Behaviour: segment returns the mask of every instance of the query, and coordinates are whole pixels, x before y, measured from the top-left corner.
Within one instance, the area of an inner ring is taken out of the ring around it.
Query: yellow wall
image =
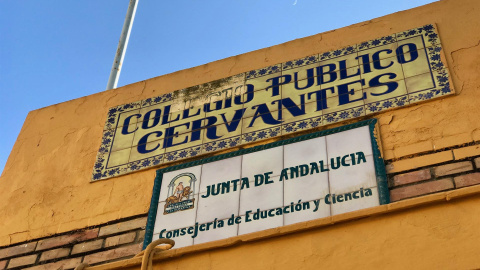
[[[155,96],[176,90],[304,56],[327,51],[431,23],[436,23],[457,96],[453,96],[379,114],[375,116],[380,119],[382,144],[388,159],[463,143],[480,139],[480,122],[477,118],[480,97],[478,72],[480,68],[480,19],[478,15],[480,0],[445,0],[411,10],[397,13],[362,23],[218,61],[201,66],[148,80],[30,112],[15,144],[0,179],[0,215],[1,219],[0,246],[99,224],[112,220],[147,213],[156,169],[151,169],[94,183],[90,182],[93,165],[99,147],[108,109],[114,106]],[[333,241],[333,237],[321,232],[318,239],[326,250]],[[374,237],[375,230],[360,226],[351,230],[362,232],[369,239]],[[346,253],[345,249],[329,249],[333,253]],[[302,243],[314,246],[306,236]],[[458,218],[452,210],[452,222]],[[380,218],[378,226],[387,222]],[[342,230],[340,226],[328,230]]]

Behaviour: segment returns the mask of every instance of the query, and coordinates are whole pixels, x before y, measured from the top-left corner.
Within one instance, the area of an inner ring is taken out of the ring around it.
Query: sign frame
[[[382,205],[390,203],[390,199],[386,172],[384,160],[382,156],[378,140],[378,133],[377,119],[374,118],[362,121],[342,126],[324,130],[274,142],[263,145],[256,146],[227,153],[201,159],[180,164],[160,169],[156,171],[156,175],[154,183],[146,227],[146,232],[143,245],[144,250],[152,241],[156,217],[158,208],[160,191],[162,185],[163,173],[191,167],[238,156],[259,151],[303,141],[333,134],[361,127],[368,126],[369,130],[373,153],[374,165],[379,197],[379,204]]]

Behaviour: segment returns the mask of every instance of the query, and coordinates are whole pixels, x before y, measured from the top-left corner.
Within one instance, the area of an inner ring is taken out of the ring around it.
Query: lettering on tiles
[[[372,188],[361,188],[358,190],[340,195],[328,194],[323,200],[319,199],[307,202],[303,202],[300,200],[297,202],[291,202],[289,205],[267,210],[261,210],[258,208],[255,210],[249,210],[245,212],[243,216],[236,216],[233,213],[227,221],[215,219],[214,221],[201,224],[197,222],[192,226],[184,228],[168,230],[164,229],[161,230],[158,238],[165,238],[174,239],[183,236],[188,236],[195,239],[199,233],[222,228],[225,226],[230,226],[243,223],[241,222],[248,223],[254,221],[259,221],[277,216],[281,216],[285,214],[291,214],[297,212],[305,211],[309,210],[314,212],[318,211],[320,204],[324,203],[328,205],[332,204],[345,202],[351,200],[355,200],[373,196]]]
[[[362,151],[341,156],[335,158],[331,158],[329,164],[326,160],[318,161],[319,162],[314,161],[310,163],[288,168],[284,168],[281,172],[279,181],[282,181],[330,171],[330,169],[335,170],[344,167],[352,166],[366,162],[365,154]],[[206,194],[201,195],[202,198],[207,198],[210,196],[215,196],[231,192],[237,191],[237,189],[241,190],[250,188],[250,182],[253,181],[252,187],[275,183],[271,178],[272,172],[266,172],[264,173],[254,175],[254,179],[249,179],[247,176],[240,179],[236,179],[218,183],[214,185],[207,186]],[[331,163],[331,168],[326,166]]]
[[[201,172],[209,171],[223,163],[212,163],[208,159],[189,167],[178,165],[158,171],[161,187],[152,194],[152,205],[159,205],[159,209],[151,208],[149,213],[150,219],[146,229],[151,233],[145,243],[160,238],[168,238],[176,240],[183,238],[195,239],[209,232],[233,226],[235,229],[212,234],[226,238],[243,234],[236,227],[247,226],[256,224],[250,232],[261,231],[272,226],[264,226],[279,216],[283,221],[290,217],[289,222],[275,223],[277,227],[334,215],[336,213],[344,213],[388,203],[388,199],[380,199],[380,194],[388,193],[386,177],[379,172],[378,168],[384,168],[383,162],[375,164],[375,160],[380,159],[378,145],[370,143],[374,132],[364,126],[355,128],[353,133],[347,131],[319,134],[313,138],[292,142],[284,141],[273,147],[283,147],[281,160],[273,158],[280,152],[260,148],[252,150],[257,156],[269,161],[269,168],[278,167],[278,171],[264,171],[265,164],[238,162],[229,169],[238,173],[237,179],[224,179],[218,177],[212,182],[212,175]],[[332,157],[333,152],[326,147],[313,151],[300,147],[295,143],[303,143],[333,145],[340,140],[356,140],[357,143],[341,149],[346,152]],[[305,158],[294,165],[272,166],[275,162],[283,162],[288,155],[301,156]],[[244,154],[240,151],[234,153],[232,159],[238,160],[237,156],[248,159],[250,153]],[[305,193],[305,181],[309,181],[309,188],[315,191],[313,197]],[[199,201],[195,206],[188,207],[195,198]],[[289,190],[295,192],[287,197],[287,181]],[[240,204],[229,204],[225,201],[234,201]],[[280,189],[271,188],[275,185],[281,185]],[[322,182],[322,185],[315,185],[314,182]],[[262,201],[258,196],[267,197]],[[202,242],[209,237],[204,235]],[[202,185],[202,180],[209,184]],[[173,209],[166,212],[167,207]],[[216,236],[211,240],[219,240]],[[239,196],[240,191],[245,196]],[[329,213],[324,213],[326,207]],[[222,172],[216,176],[223,176]],[[198,187],[203,187],[201,192]],[[168,200],[174,200],[173,204]]]
[[[441,58],[441,45],[434,27],[429,25],[329,52],[311,56],[252,71],[209,83],[192,87],[161,96],[112,108],[108,115],[102,142],[95,165],[92,180],[100,180],[154,166],[221,150],[302,130],[306,130],[403,106],[453,93],[449,83],[448,72]],[[122,150],[122,164],[114,163],[108,159],[113,153]]]

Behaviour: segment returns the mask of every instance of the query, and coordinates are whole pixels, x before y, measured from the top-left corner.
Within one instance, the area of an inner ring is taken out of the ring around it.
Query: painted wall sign
[[[101,144],[91,180],[100,180],[150,167],[221,150],[302,130],[312,129],[341,121],[364,116],[390,109],[453,94],[449,81],[447,68],[441,60],[441,44],[433,24],[421,27],[329,52],[313,55],[241,74],[156,97],[111,108],[108,115]]]
[[[332,129],[266,145],[246,149],[193,162],[170,167],[157,171],[148,220],[145,245],[158,238],[170,238],[176,241],[176,248],[235,236],[371,207],[390,202],[384,165],[374,135],[375,119],[348,126]]]

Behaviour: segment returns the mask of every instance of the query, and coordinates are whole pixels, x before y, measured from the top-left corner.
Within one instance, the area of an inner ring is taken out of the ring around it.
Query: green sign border
[[[237,156],[285,145],[333,134],[369,125],[370,136],[372,145],[374,164],[380,205],[389,204],[390,200],[386,171],[384,161],[381,155],[378,143],[374,135],[377,119],[373,118],[368,120],[363,121],[343,126],[312,133],[303,135],[296,137],[253,147],[215,156],[189,162],[157,170],[153,190],[147,222],[145,237],[143,247],[144,250],[152,241],[155,222],[159,200],[159,196],[162,183],[163,174],[168,172],[195,166],[204,164]]]

